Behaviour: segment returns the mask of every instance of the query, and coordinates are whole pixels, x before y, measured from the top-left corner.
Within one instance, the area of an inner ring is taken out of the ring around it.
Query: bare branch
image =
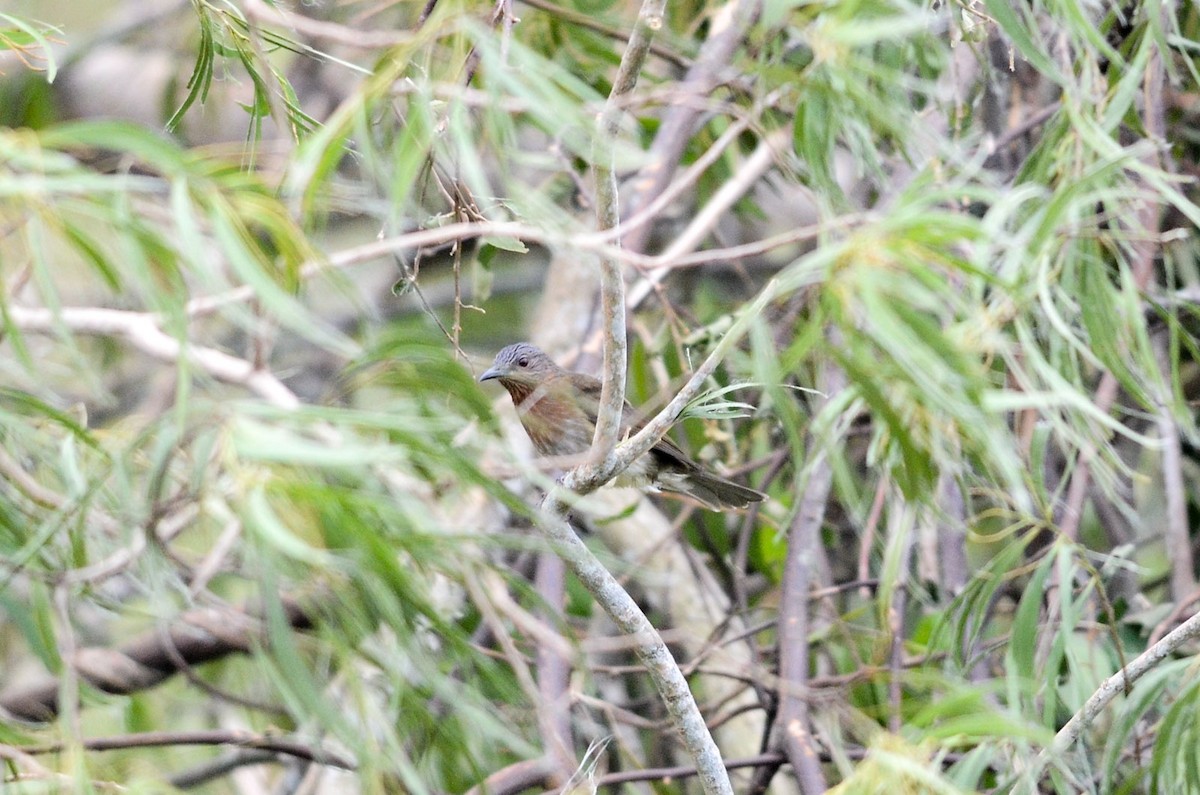
[[[687,681],[663,640],[635,601],[576,534],[564,517],[567,507],[556,490],[547,495],[539,524],[559,554],[617,626],[633,641],[635,654],[655,684],[670,716],[698,770],[704,792],[729,795],[733,792],[718,749],[690,691]]]
[[[761,12],[761,0],[732,0],[716,9],[712,17],[708,36],[693,66],[678,88],[682,95],[706,96],[719,84],[721,70],[726,68],[738,46],[745,40],[745,32]],[[633,197],[631,208],[636,213],[659,197],[669,183],[681,160],[688,142],[694,134],[700,111],[689,103],[676,101],[668,110],[651,147],[650,161],[643,166],[633,183],[646,186]],[[644,250],[650,227],[642,226],[623,236],[626,247],[639,252]]]
[[[483,782],[467,791],[466,795],[515,795],[536,786],[546,789],[551,787],[555,766],[548,758],[521,761],[490,774]]]
[[[198,609],[183,614],[165,631],[151,630],[117,649],[83,648],[71,655],[70,674],[78,676],[102,691],[121,694],[137,692],[154,686],[180,670],[177,659],[191,666],[248,651],[260,635],[259,622],[248,612],[237,613],[228,610]],[[58,677],[46,675],[28,684],[10,688],[0,693],[0,709],[21,720],[37,722],[52,720],[60,710],[60,681]],[[311,615],[297,601],[285,598],[282,602],[287,621],[295,630],[312,627]]]
[[[1032,772],[1037,775],[1050,760],[1060,758],[1096,720],[1111,701],[1120,694],[1127,692],[1130,686],[1190,640],[1200,636],[1200,611],[1158,641],[1126,666],[1105,680],[1086,702],[1058,732],[1050,745],[1040,753]]]
[[[1181,432],[1173,411],[1171,396],[1172,375],[1166,333],[1153,341],[1161,373],[1161,383],[1166,394],[1157,398],[1156,421],[1162,445],[1161,462],[1165,507],[1164,543],[1171,566],[1171,598],[1180,605],[1196,591],[1195,564],[1192,548],[1188,515],[1188,500],[1184,472]]]
[[[634,90],[654,33],[663,23],[665,0],[643,0],[635,27],[623,56],[599,122],[594,171],[596,184],[598,225],[601,230],[616,230],[619,224],[619,209],[612,143],[618,132],[622,109],[618,101],[621,96]],[[603,359],[602,388],[591,454],[600,463],[607,462],[617,441],[625,397],[625,382],[627,358],[624,279],[619,259],[611,256],[600,256],[601,327],[603,334]]]
[[[538,698],[538,721],[547,753],[556,763],[562,781],[568,781],[576,765],[572,752],[573,743],[569,688],[571,669],[569,648],[561,636],[553,635],[553,641],[548,642],[541,636],[537,637],[536,657]],[[534,586],[547,607],[561,613],[565,606],[566,596],[566,568],[561,558],[546,551],[538,555]]]
[[[750,156],[730,179],[726,181],[710,200],[695,216],[689,225],[658,258],[657,268],[649,273],[629,293],[628,308],[632,309],[639,305],[665,277],[674,263],[684,255],[694,250],[712,230],[722,215],[740,199],[766,172],[774,162],[780,148],[791,134],[786,130],[778,130],[762,140]]]
[[[523,4],[548,13],[569,23],[592,30],[614,39],[629,41],[630,35],[622,30],[599,21],[592,16],[575,11],[565,6],[543,0],[522,0]],[[655,41],[651,41],[649,45],[650,53],[681,68],[691,67],[691,61],[682,55]]]
[[[823,441],[810,434],[806,481],[788,537],[788,549],[783,576],[778,633],[779,673],[778,711],[776,717],[776,739],[792,765],[803,793],[814,795],[824,792],[827,787],[815,748],[808,709],[809,627],[809,601],[816,551],[821,543],[821,531],[832,486],[833,470],[828,461]],[[820,389],[827,397],[822,401],[826,405],[847,386],[845,372],[835,365],[827,364]]]
[[[315,19],[288,11],[278,5],[269,5],[261,0],[243,0],[242,5],[247,19],[264,23],[281,25],[308,39],[329,42],[345,47],[367,50],[384,49],[413,42],[413,33],[357,29],[335,23]]]
[[[7,312],[12,323],[23,330],[40,333],[54,333],[63,328],[82,334],[119,337],[128,341],[136,348],[156,359],[172,363],[184,360],[220,381],[244,387],[280,408],[295,409],[301,404],[296,395],[268,371],[255,368],[252,363],[210,347],[182,343],[162,330],[159,317],[152,313],[85,307],[52,309],[9,306]]]
[[[354,761],[334,752],[312,747],[299,741],[235,730],[209,730],[205,731],[159,732],[132,733],[112,737],[86,738],[79,743],[85,750],[102,751],[155,747],[190,745],[232,745],[244,748],[263,750],[292,756],[313,762],[354,771],[357,766]],[[38,755],[60,753],[73,744],[64,742],[55,742],[37,746],[17,747],[23,754]]]
[[[694,776],[698,773],[695,768],[680,766],[675,767],[625,771],[597,777],[595,783],[597,787],[610,786],[623,783],[659,780],[665,782],[672,782],[676,780]],[[725,767],[729,770],[751,767],[779,765],[787,760],[780,753],[765,753],[751,757],[727,760]]]

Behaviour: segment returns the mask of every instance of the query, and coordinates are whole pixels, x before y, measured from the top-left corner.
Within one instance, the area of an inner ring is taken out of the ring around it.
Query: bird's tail
[[[660,477],[660,486],[664,489],[692,497],[714,510],[743,508],[751,503],[763,501],[767,495],[763,493],[703,471],[694,471],[668,481]]]

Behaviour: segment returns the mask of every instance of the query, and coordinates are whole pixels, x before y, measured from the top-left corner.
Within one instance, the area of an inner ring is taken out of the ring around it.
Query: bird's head
[[[511,382],[533,385],[539,384],[560,372],[558,365],[545,353],[530,343],[523,342],[507,346],[498,352],[491,366],[479,378],[480,382],[498,378],[502,383]]]

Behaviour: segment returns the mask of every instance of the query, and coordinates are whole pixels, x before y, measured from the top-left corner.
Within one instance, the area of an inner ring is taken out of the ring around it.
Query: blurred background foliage
[[[776,295],[673,435],[698,461],[770,493],[766,504],[740,515],[612,491],[583,513],[589,542],[638,596],[683,663],[742,792],[1200,792],[1194,646],[1176,647],[1066,744],[1054,738],[1105,680],[1196,611],[1197,483],[1197,176],[1200,172],[1200,17],[1194,4],[879,0],[699,0],[670,6],[611,141],[596,126],[639,8],[626,1],[235,2],[17,3],[0,16],[0,739],[6,792],[468,792],[558,789],[593,746],[593,783],[608,791],[674,792],[691,786],[670,767],[687,763],[653,690],[579,582],[561,583],[531,520],[547,476],[533,464],[508,402],[473,379],[500,346],[529,337],[570,367],[598,372],[598,255],[621,256],[628,286],[631,403],[661,407],[761,289]],[[611,156],[621,182],[622,248],[595,232],[594,164]],[[803,769],[775,719],[800,713],[818,765]],[[798,619],[807,630],[797,642],[781,626]]]

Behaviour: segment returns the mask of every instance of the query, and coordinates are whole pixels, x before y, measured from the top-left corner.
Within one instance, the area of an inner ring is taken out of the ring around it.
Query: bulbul
[[[588,452],[593,440],[600,401],[601,381],[591,376],[563,369],[541,350],[529,343],[518,343],[506,347],[497,354],[491,367],[480,376],[479,382],[497,379],[512,398],[521,422],[537,453],[544,457],[582,456]],[[669,439],[663,438],[615,479],[615,483],[653,491],[673,492],[691,497],[712,510],[739,508],[764,500],[767,495],[715,475],[690,459]],[[644,423],[632,423],[633,410],[626,401],[622,415],[620,436],[635,434]]]

